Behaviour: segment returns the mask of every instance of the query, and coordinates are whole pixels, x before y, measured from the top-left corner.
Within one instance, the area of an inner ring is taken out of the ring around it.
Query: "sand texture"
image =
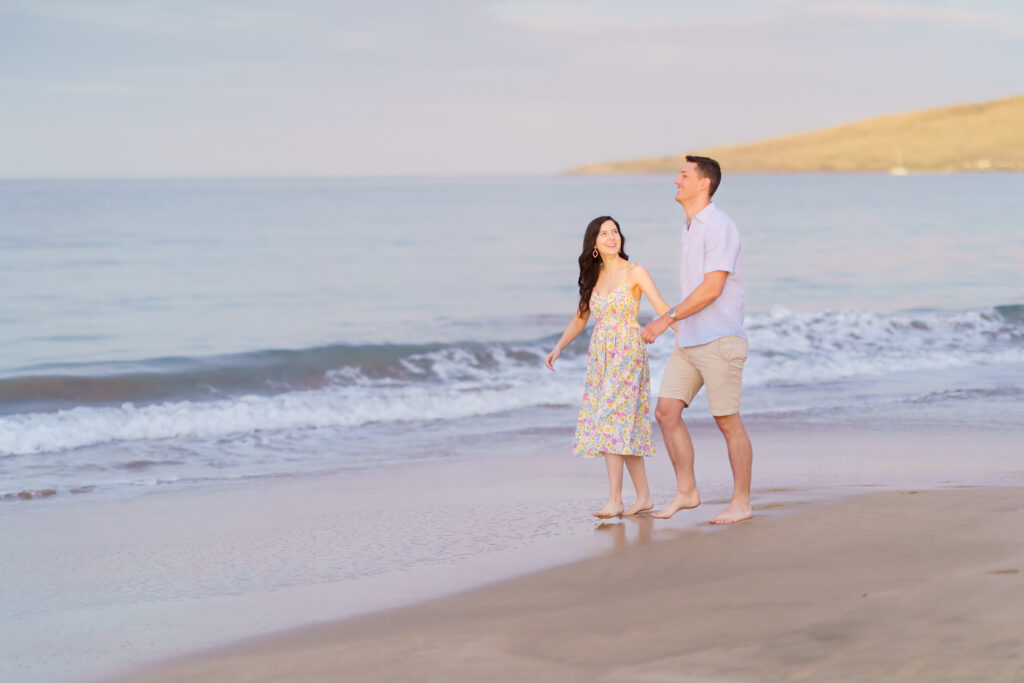
[[[963,488],[957,489],[871,493],[830,505],[809,505],[795,514],[760,517],[731,527],[678,529],[647,543],[648,533],[604,555],[427,603],[256,640],[198,657],[164,664],[127,680],[146,681],[651,681],[1024,681],[1024,490],[1017,488]],[[644,527],[655,523],[649,518],[624,522]],[[603,530],[626,538],[621,526]]]

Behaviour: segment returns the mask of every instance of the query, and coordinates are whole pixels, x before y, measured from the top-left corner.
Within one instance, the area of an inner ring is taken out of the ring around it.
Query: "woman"
[[[593,309],[597,321],[589,346],[585,389],[573,447],[578,458],[604,456],[609,478],[609,496],[607,504],[592,515],[602,519],[639,513],[654,508],[647,483],[643,458],[654,454],[651,436],[649,397],[650,382],[647,354],[636,318],[641,295],[646,295],[660,316],[669,309],[644,267],[629,263],[624,248],[625,239],[616,221],[607,215],[592,220],[586,230],[579,262],[579,301],[576,314],[546,359],[546,365],[551,371],[560,354],[584,329]],[[636,490],[636,502],[626,510],[622,501],[623,466],[624,462]]]

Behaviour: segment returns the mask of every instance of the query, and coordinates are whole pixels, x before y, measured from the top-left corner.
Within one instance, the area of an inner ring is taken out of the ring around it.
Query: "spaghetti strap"
[[[627,275],[626,281],[629,281],[632,277],[634,284],[637,284],[635,280],[635,276],[636,270],[639,265],[638,263],[634,263],[630,262],[629,271]]]

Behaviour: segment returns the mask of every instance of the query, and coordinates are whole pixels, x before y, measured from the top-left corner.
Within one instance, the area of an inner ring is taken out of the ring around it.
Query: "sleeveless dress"
[[[650,387],[649,368],[646,347],[640,336],[641,329],[636,319],[639,303],[626,285],[628,276],[619,287],[605,296],[593,290],[590,301],[590,308],[596,320],[589,347],[585,389],[575,437],[574,449],[577,457],[598,457],[606,453],[642,456],[651,456],[655,453],[651,435],[649,393]]]

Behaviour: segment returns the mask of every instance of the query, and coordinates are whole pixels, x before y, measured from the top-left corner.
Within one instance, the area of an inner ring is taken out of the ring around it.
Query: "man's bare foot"
[[[743,521],[749,519],[753,516],[751,506],[748,504],[743,505],[731,503],[727,509],[709,521],[712,524],[728,524]]]
[[[645,511],[653,509],[653,500],[649,496],[638,500],[621,514],[624,516],[632,516]]]
[[[592,513],[593,516],[602,519],[607,519],[623,515],[624,509],[622,502],[609,502],[600,511]]]
[[[653,513],[653,517],[661,519],[667,519],[673,516],[677,512],[684,509],[692,509],[698,507],[701,503],[699,494],[695,489],[692,493],[688,494],[677,493],[667,506],[659,512]]]

